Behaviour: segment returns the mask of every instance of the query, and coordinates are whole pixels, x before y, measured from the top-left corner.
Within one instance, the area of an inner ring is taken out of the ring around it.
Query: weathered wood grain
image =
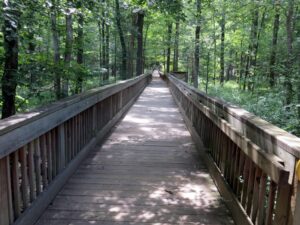
[[[53,223],[59,224],[78,223],[83,225],[92,223],[99,224],[142,224],[147,223],[168,224],[233,224],[232,219],[202,161],[198,156],[195,146],[168,89],[162,81],[154,80],[151,85],[147,87],[139,99],[103,145],[92,151],[84,161],[53,202],[44,213],[37,224],[49,225]],[[106,116],[111,116],[116,109],[109,107]]]

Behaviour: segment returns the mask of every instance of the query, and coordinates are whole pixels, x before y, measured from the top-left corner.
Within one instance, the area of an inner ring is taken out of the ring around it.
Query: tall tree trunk
[[[215,12],[214,10],[213,19],[213,36],[214,42],[213,40],[214,46],[214,57],[213,62],[214,60],[213,73],[213,80],[215,86],[216,80],[216,73],[217,57],[217,43],[216,32],[215,17]]]
[[[221,42],[220,59],[220,69],[221,67],[220,74],[220,84],[223,85],[224,83],[225,64],[224,55],[225,57],[225,27],[226,23],[225,18],[225,11],[226,7],[224,5],[223,7],[222,16],[220,25],[221,27]]]
[[[98,28],[98,35],[99,47],[98,51],[99,49],[99,84],[101,87],[102,83],[102,66],[103,68],[102,59],[103,56],[102,51],[102,32],[101,23],[101,19],[99,18],[97,22]]]
[[[174,52],[173,67],[173,71],[178,71],[178,66],[179,50],[179,28],[180,24],[179,22],[179,18],[177,18],[175,31],[175,35],[174,48]]]
[[[150,23],[146,25],[145,33],[144,37],[143,46],[143,68],[144,70],[147,61],[145,60],[147,60],[146,57],[147,44],[148,32],[151,24]],[[164,50],[165,52],[165,49]]]
[[[128,50],[128,57],[129,59],[127,63],[128,63],[128,75],[129,77],[133,77],[134,71],[134,59],[135,45],[136,29],[136,21],[137,17],[136,13],[134,13],[132,14],[131,23],[132,23],[131,26],[130,36],[129,45],[130,46]]]
[[[285,79],[284,83],[286,91],[286,103],[287,105],[291,104],[293,96],[293,88],[291,80],[292,79],[291,74],[292,74],[293,62],[293,26],[294,0],[289,0],[288,3],[288,9],[286,17],[286,22],[287,42],[287,57],[286,64]]]
[[[73,45],[73,23],[72,14],[71,10],[73,2],[72,0],[68,0],[67,2],[66,17],[66,36],[65,45],[64,62],[67,69],[68,71],[69,69],[71,64],[72,51]],[[67,73],[67,78],[66,76],[63,80],[63,97],[64,97],[68,96],[69,92],[69,79],[68,74],[69,76],[69,71]]]
[[[207,59],[206,72],[206,89],[205,87],[206,95],[208,93],[208,89],[209,77],[209,72],[210,58],[210,50],[207,55]]]
[[[250,90],[252,89],[253,82],[249,80],[253,77],[254,70],[256,65],[256,59],[255,59],[257,52],[258,38],[258,25],[259,13],[258,8],[256,4],[253,0],[254,4],[252,12],[252,23],[250,35],[250,41],[248,50],[249,52],[247,57],[247,61],[245,75],[244,86],[244,90],[245,90],[247,85],[249,91]]]
[[[105,56],[106,60],[106,66],[107,70],[106,77],[107,75],[106,79],[108,80],[109,78],[110,70],[109,72],[110,68],[110,28],[108,24],[106,24],[106,58]]]
[[[50,9],[50,16],[51,24],[52,38],[54,54],[54,62],[55,68],[54,73],[55,75],[54,86],[56,97],[56,99],[60,99],[62,97],[61,84],[60,55],[60,45],[58,29],[57,24],[57,12],[58,12],[57,8],[57,4],[56,0],[52,0],[52,5]]]
[[[136,76],[143,74],[143,34],[144,16],[144,12],[145,11],[141,10],[137,13],[137,48],[136,71]]]
[[[269,81],[270,87],[274,87],[275,83],[275,80],[277,75],[275,67],[276,64],[277,50],[278,34],[280,22],[280,0],[276,0],[274,7],[275,7],[275,13],[273,25],[273,32],[272,43],[270,60],[269,68],[270,66]]]
[[[4,26],[3,24],[4,46],[5,53],[4,58],[4,72],[2,78],[2,99],[3,103],[2,108],[2,119],[10,116],[15,114],[16,112],[15,100],[17,84],[18,64],[18,50],[19,52],[18,43],[18,31],[20,12],[15,1],[7,0],[3,2]]]
[[[122,60],[121,75],[122,79],[126,79],[127,77],[127,57],[127,53],[125,40],[121,23],[121,17],[119,4],[119,0],[115,0],[116,19],[117,26],[119,34],[120,41],[122,49]]]
[[[196,3],[196,7],[197,11],[196,16],[197,23],[195,33],[195,63],[194,67],[195,69],[194,73],[193,84],[195,88],[198,88],[199,69],[200,48],[200,39],[201,21],[201,0],[197,0]]]
[[[78,16],[77,39],[77,61],[78,65],[83,66],[83,62],[84,44],[84,35],[83,31],[84,21],[84,16],[82,10],[82,4],[81,0],[79,0],[77,8],[79,12],[78,11]],[[75,93],[80,93],[82,92],[83,80],[83,75],[81,71],[78,71],[77,76],[76,84]]]
[[[168,27],[167,38],[167,70],[166,68],[168,74],[170,71],[171,55],[171,47],[172,31],[172,23],[169,23]]]
[[[107,73],[107,57],[106,59],[107,55],[106,49],[107,51],[106,33],[106,21],[107,13],[106,4],[105,0],[102,0],[102,6],[103,4],[102,13],[101,27],[102,41],[102,67],[105,69],[102,71],[103,81],[106,82],[107,82],[108,78]]]

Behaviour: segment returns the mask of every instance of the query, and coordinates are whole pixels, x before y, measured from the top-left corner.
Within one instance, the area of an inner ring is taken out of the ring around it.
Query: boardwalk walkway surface
[[[144,225],[148,224],[163,225],[173,225],[177,224],[190,225],[210,224],[217,225],[234,224],[215,186],[204,165],[197,156],[194,144],[166,84],[158,78],[154,78],[152,82],[145,90],[138,100],[103,145],[94,149],[67,183],[38,221],[37,225]]]

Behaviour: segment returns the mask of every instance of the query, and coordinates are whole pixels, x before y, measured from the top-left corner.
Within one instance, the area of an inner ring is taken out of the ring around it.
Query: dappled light
[[[116,127],[103,145],[92,151],[84,161],[40,219],[38,225],[55,223],[72,225],[95,224],[124,224],[133,225],[148,224],[167,225],[180,224],[184,225],[189,224],[197,225],[204,224],[234,224],[226,207],[216,187],[198,154],[195,145],[165,84],[159,78],[155,78],[123,119]]]

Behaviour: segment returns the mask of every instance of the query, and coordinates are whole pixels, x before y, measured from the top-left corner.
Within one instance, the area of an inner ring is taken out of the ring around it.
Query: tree
[[[119,0],[115,0],[115,6],[116,20],[119,36],[121,44],[122,50],[122,58],[121,75],[122,79],[126,79],[127,77],[127,52],[125,40],[121,23],[121,16],[120,11]]]
[[[225,17],[225,11],[226,9],[225,4],[224,4],[223,8],[222,12],[222,16],[220,24],[221,30],[221,42],[220,59],[220,69],[221,67],[220,74],[220,82],[222,86],[224,83],[225,64],[224,56],[225,54],[225,28],[226,24]],[[225,0],[224,1],[224,3],[225,3]]]
[[[174,47],[174,53],[173,57],[174,55],[173,64],[173,71],[178,71],[178,67],[179,51],[179,32],[180,22],[180,18],[178,17],[177,16],[175,26],[175,30]]]
[[[80,67],[80,70],[83,65],[83,61],[84,45],[84,35],[83,30],[84,22],[84,18],[82,6],[82,0],[77,0],[77,5],[78,17],[77,21],[78,25],[77,30],[77,63]],[[77,71],[77,78],[76,82],[75,93],[79,93],[83,91],[82,90],[83,76],[82,71]]]
[[[269,63],[270,70],[269,77],[270,77],[269,84],[270,82],[270,87],[274,87],[275,83],[276,73],[277,75],[275,67],[276,63],[277,50],[278,34],[280,22],[280,0],[276,0],[274,4],[275,12],[273,26],[273,32],[272,43],[270,61],[270,65]]]
[[[171,48],[172,32],[172,22],[169,22],[167,29],[168,30],[167,33],[167,66],[166,70],[168,74],[170,71],[171,55]]]
[[[137,76],[143,74],[143,34],[144,16],[144,11],[142,10],[138,10],[137,15],[137,51],[136,70],[136,74]]]
[[[52,39],[54,54],[54,70],[53,70],[55,78],[54,81],[54,85],[56,97],[56,99],[60,99],[62,97],[61,88],[61,77],[59,65],[60,65],[60,42],[57,24],[57,11],[58,13],[57,6],[58,8],[57,4],[58,4],[56,0],[51,0],[50,13],[51,27],[52,35]]]
[[[2,78],[2,99],[3,103],[2,110],[2,118],[6,118],[16,113],[16,108],[15,104],[16,92],[18,76],[18,58],[19,47],[18,43],[19,39],[18,29],[19,30],[20,6],[18,2],[13,0],[6,0],[3,4],[3,8],[4,22],[3,29],[5,57],[4,62],[4,72]]]
[[[73,5],[73,1],[71,0],[67,0],[67,7],[65,11],[66,30],[65,49],[64,56],[64,60],[65,66],[68,72],[70,70],[72,53],[73,45],[73,20],[72,15],[74,12]],[[63,97],[64,97],[68,96],[69,92],[69,73],[67,73],[67,77],[65,77],[63,81],[62,93]]]
[[[200,39],[201,21],[201,0],[197,0],[196,3],[196,10],[197,8],[196,17],[196,21],[197,21],[195,33],[195,60],[195,64],[194,69],[195,67],[193,82],[193,84],[195,88],[198,88],[199,67],[200,49]]]
[[[285,67],[286,67],[285,75],[285,79],[284,83],[286,91],[286,103],[287,105],[291,104],[293,96],[293,88],[291,80],[291,76],[293,67],[293,24],[294,4],[294,0],[289,0],[288,3],[288,8],[286,18],[286,29],[287,39],[286,37],[287,43],[287,56],[286,63]]]

